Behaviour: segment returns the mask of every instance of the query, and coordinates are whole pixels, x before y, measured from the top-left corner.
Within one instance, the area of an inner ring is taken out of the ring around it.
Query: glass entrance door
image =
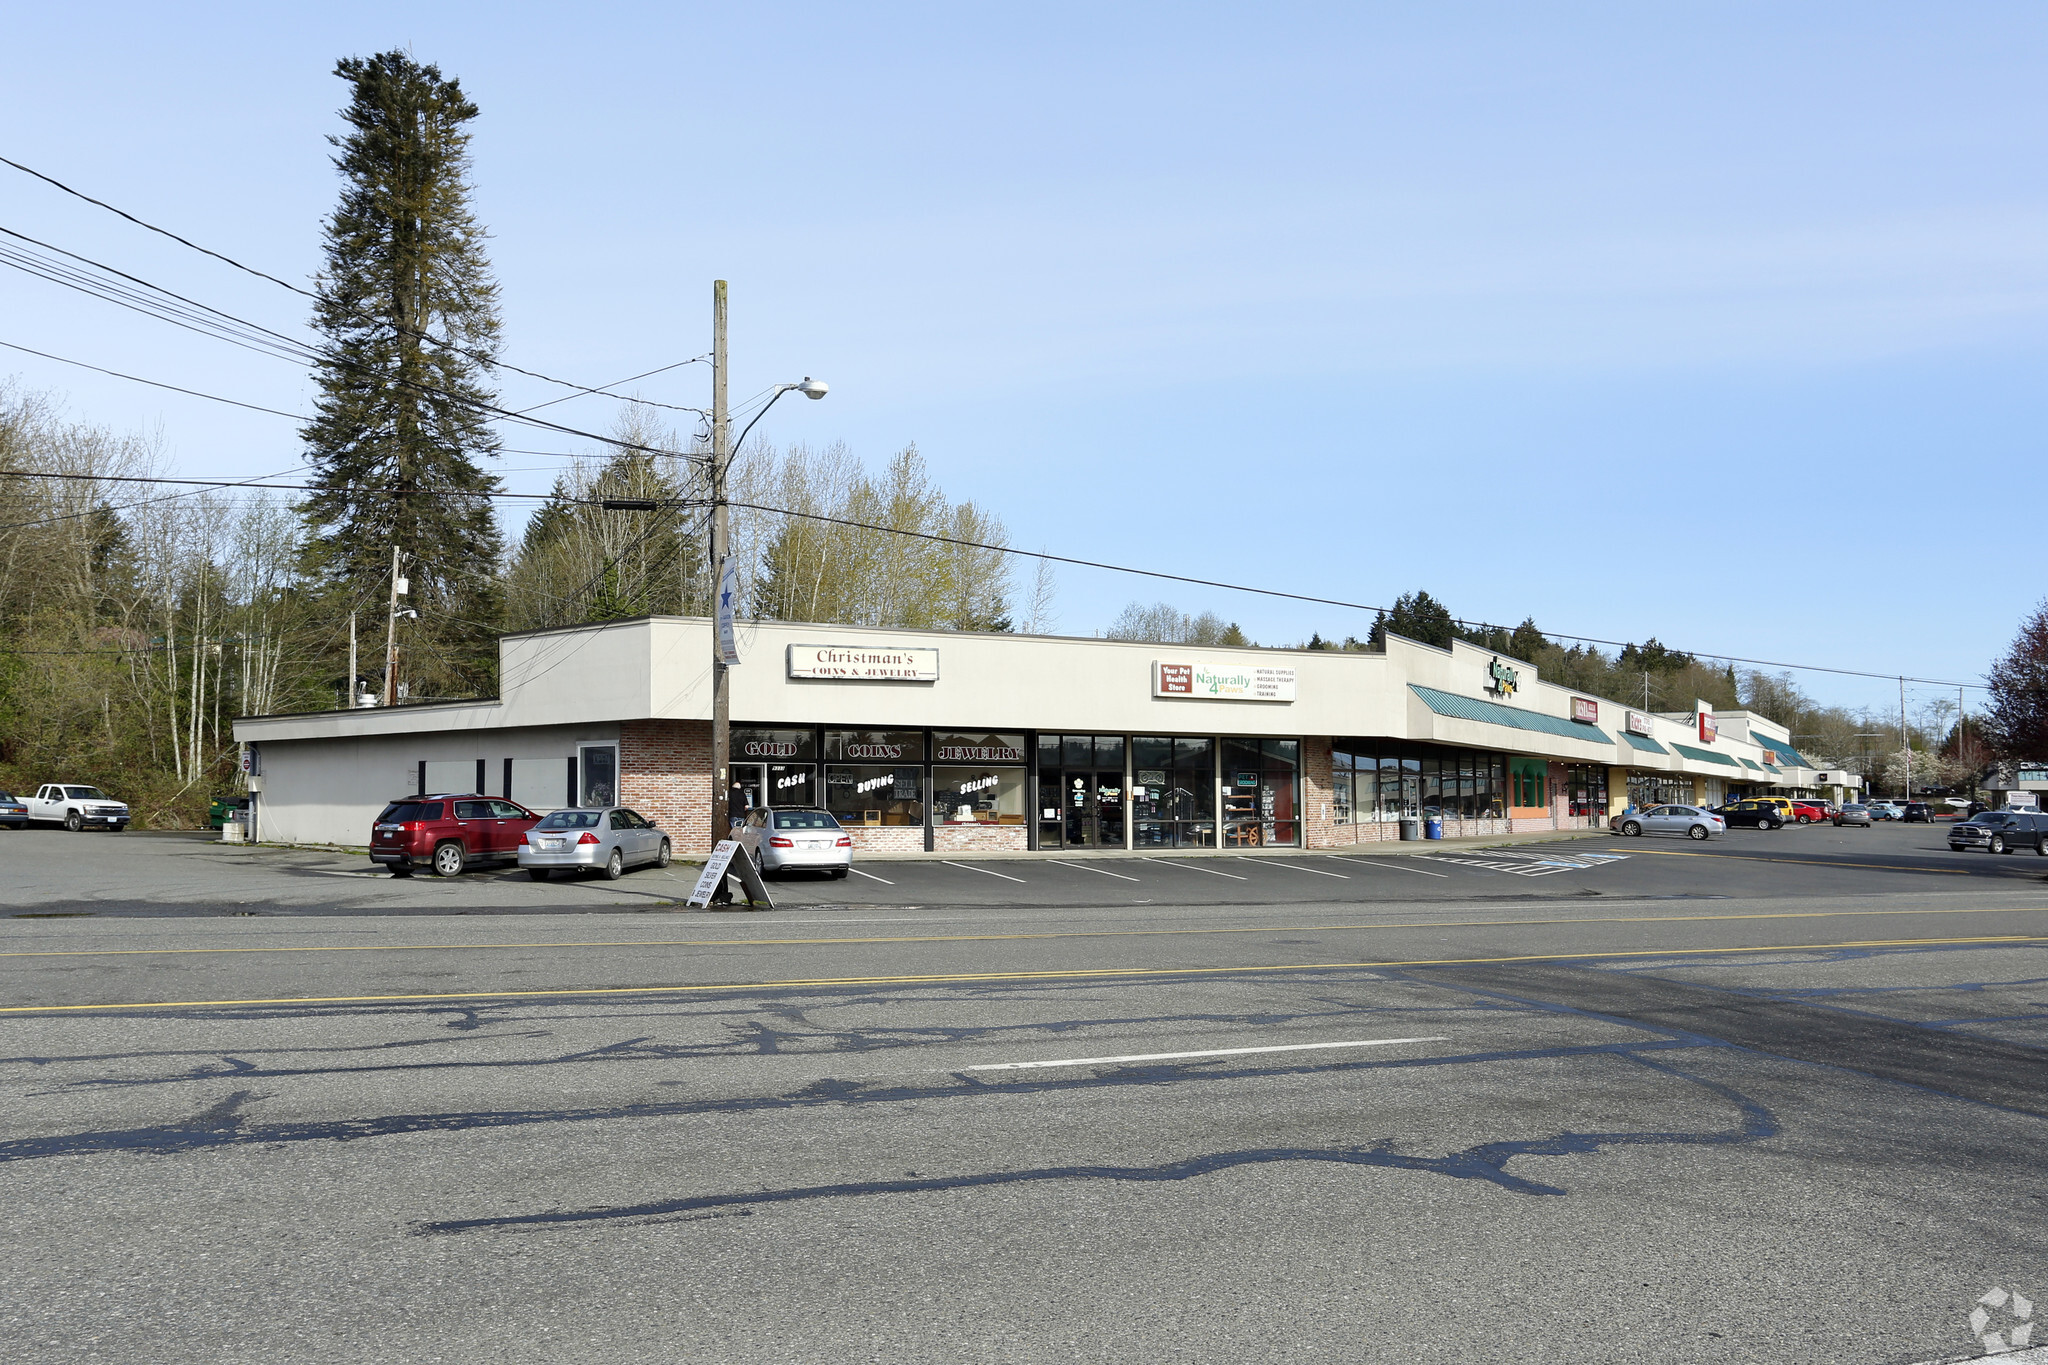
[[[1127,792],[1124,779],[1124,742],[1121,736],[1069,736],[1041,735],[1038,779],[1040,848],[1120,848],[1124,847]]]

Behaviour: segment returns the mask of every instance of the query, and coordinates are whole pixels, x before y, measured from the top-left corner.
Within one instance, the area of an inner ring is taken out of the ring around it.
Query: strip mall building
[[[761,621],[741,628],[742,664],[732,670],[732,778],[750,805],[827,807],[867,852],[952,854],[1000,850],[1335,847],[1399,838],[1403,819],[1441,820],[1445,837],[1597,826],[1631,803],[1717,803],[1742,794],[1812,794],[1845,779],[1810,767],[1782,727],[1749,712],[1649,713],[1545,683],[1532,665],[1459,642],[1447,650],[1390,636],[1384,653],[1174,646],[1089,639],[871,629]],[[260,840],[360,847],[382,805],[401,794],[478,791],[544,811],[567,805],[628,804],[672,832],[679,854],[706,850],[719,783],[710,769],[710,622],[691,618],[651,618],[503,637],[499,698],[238,719]]]

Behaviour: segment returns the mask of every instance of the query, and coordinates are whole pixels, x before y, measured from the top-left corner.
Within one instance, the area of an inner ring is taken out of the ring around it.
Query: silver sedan
[[[660,828],[627,807],[559,809],[544,817],[526,833],[518,849],[517,862],[534,881],[545,881],[555,872],[601,871],[608,879],[618,879],[629,866],[667,867],[672,857],[672,842]]]
[[[1724,818],[1712,811],[1689,806],[1663,805],[1616,818],[1615,826],[1623,836],[1639,837],[1649,834],[1680,834],[1695,840],[1703,840],[1724,833],[1727,827]]]
[[[764,873],[799,870],[821,871],[839,879],[848,876],[852,859],[852,839],[829,812],[815,809],[758,809],[751,812],[737,837]]]
[[[1836,827],[1857,826],[1870,827],[1873,823],[1873,814],[1871,808],[1858,804],[1849,804],[1841,807],[1834,817],[1833,822]]]

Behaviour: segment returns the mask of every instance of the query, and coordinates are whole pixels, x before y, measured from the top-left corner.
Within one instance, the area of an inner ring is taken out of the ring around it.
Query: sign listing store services
[[[939,650],[930,648],[855,648],[821,645],[792,645],[788,646],[787,675],[793,679],[819,679],[843,681],[932,683],[939,678]]]
[[[1153,697],[1158,698],[1200,698],[1255,701],[1292,702],[1296,699],[1296,669],[1289,667],[1276,667],[1155,661],[1153,665]]]

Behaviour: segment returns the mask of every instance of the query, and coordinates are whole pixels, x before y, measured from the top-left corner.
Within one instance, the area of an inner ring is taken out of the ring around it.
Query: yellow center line
[[[483,999],[536,999],[866,986],[1095,979],[1401,968],[1412,967],[1681,957],[1866,948],[2048,943],[2048,936],[2015,935],[1953,938],[1863,940],[1831,943],[1685,949],[1653,949],[1461,958],[1194,967],[1109,968],[818,978],[655,986],[507,990],[314,997],[292,997],[0,1007],[0,1014],[15,1014],[154,1009],[217,1008],[287,1005],[426,1002]]]
[[[1682,915],[1609,916],[1441,921],[1402,921],[1367,924],[1297,925],[908,936],[591,941],[364,945],[287,945],[283,946],[0,951],[0,959],[219,954],[367,953],[389,952],[476,951],[667,946],[707,947],[871,945],[1318,932],[1357,932],[1446,927],[1550,927],[1583,924],[1638,924],[1937,915],[2048,913],[2048,905],[2034,907],[1877,909]]]
[[[1980,875],[1975,870],[1966,869],[1858,863],[1839,860],[1809,859],[1762,855],[1693,852],[1659,849],[1631,849],[1632,853],[1651,856],[1675,856],[1721,858],[1737,861],[1759,861],[1823,866],[1851,870],[1896,870],[1954,875]]]

